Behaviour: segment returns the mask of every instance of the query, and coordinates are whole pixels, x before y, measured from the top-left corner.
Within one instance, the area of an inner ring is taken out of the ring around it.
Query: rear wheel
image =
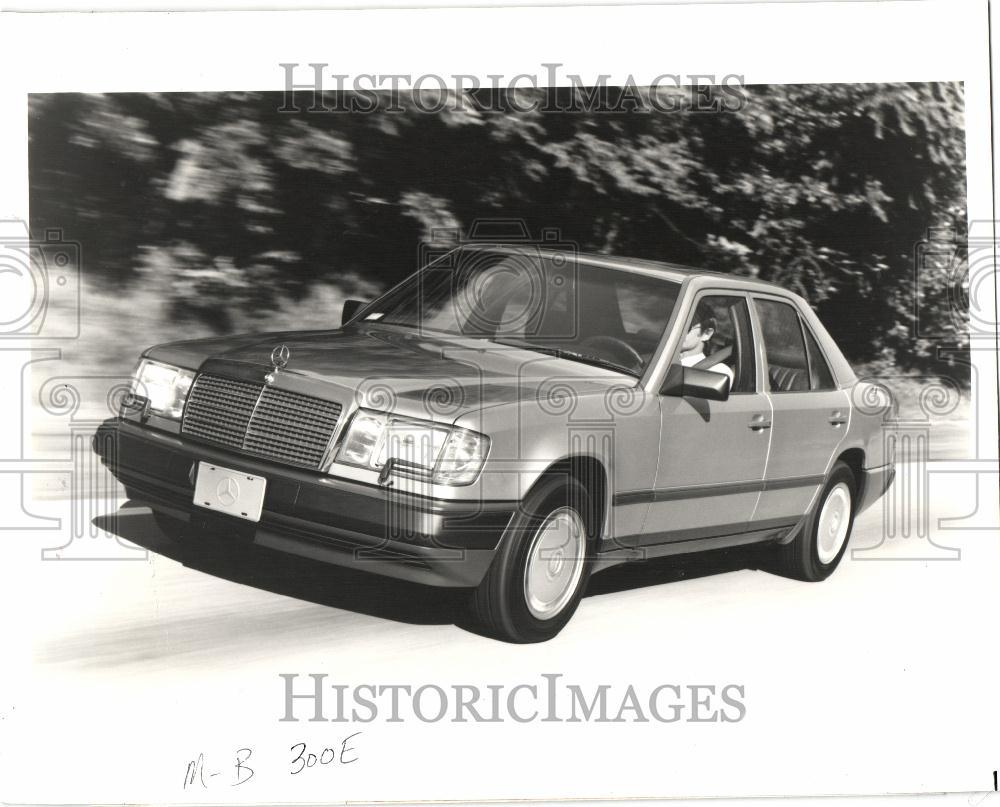
[[[542,481],[527,498],[502,539],[500,550],[485,578],[473,593],[472,610],[476,622],[488,634],[510,642],[525,643],[545,641],[555,636],[568,622],[578,606],[590,574],[595,515],[591,498],[584,487],[576,480],[555,477]]]
[[[838,461],[834,466],[802,530],[792,542],[778,548],[777,562],[779,574],[807,581],[819,581],[828,577],[839,564],[846,550],[853,523],[856,495],[856,482],[852,471],[846,464]]]

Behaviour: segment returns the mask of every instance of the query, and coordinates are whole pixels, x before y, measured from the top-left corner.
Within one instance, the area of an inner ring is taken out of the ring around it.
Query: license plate
[[[198,467],[193,501],[195,505],[255,522],[260,520],[266,485],[266,478],[200,461]]]

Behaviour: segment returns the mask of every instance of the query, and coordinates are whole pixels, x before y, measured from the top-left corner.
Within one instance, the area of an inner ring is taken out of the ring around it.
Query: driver
[[[683,339],[680,351],[680,363],[686,367],[693,367],[706,359],[706,346],[715,333],[717,325],[716,319],[713,313],[707,306],[699,305],[696,311],[690,327]],[[699,368],[728,375],[731,386],[734,382],[734,374],[732,369],[721,361],[708,366]]]

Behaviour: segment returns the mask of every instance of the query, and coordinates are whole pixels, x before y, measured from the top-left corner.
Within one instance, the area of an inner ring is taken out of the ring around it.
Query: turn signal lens
[[[489,437],[469,430],[455,428],[451,432],[438,460],[433,477],[435,484],[464,485],[474,482],[482,468],[489,450]]]

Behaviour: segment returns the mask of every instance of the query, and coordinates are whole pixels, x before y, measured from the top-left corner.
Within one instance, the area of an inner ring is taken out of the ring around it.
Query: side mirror
[[[679,364],[672,364],[668,369],[666,378],[660,390],[660,394],[678,397],[689,397],[720,401],[728,400],[730,389],[730,380],[727,374],[690,367],[685,367]]]
[[[349,299],[344,301],[342,312],[342,319],[341,326],[346,325],[363,306],[368,302],[354,299]]]

